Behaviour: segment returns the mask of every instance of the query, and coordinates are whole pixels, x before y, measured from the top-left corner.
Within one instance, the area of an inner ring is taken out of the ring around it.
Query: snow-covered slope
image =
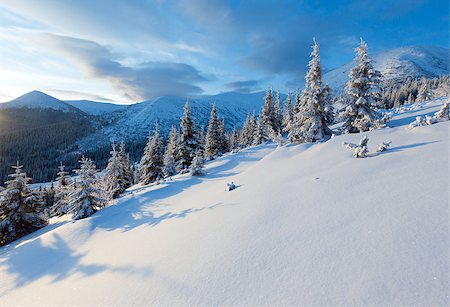
[[[153,129],[157,122],[164,133],[167,133],[172,125],[179,126],[179,121],[183,114],[183,108],[187,98],[180,97],[165,96],[152,100],[146,101],[132,105],[123,110],[112,115],[110,120],[114,123],[100,130],[96,133],[80,141],[80,147],[84,149],[89,149],[94,148],[100,145],[108,145],[111,140],[119,141],[136,140],[144,139]],[[220,118],[224,117],[228,129],[241,126],[245,120],[247,114],[253,112],[257,113],[262,109],[264,93],[244,94],[229,92],[216,95],[204,96],[193,98],[189,98],[192,116],[196,119],[196,124],[200,126],[206,126],[213,102],[216,102],[218,111]]]
[[[0,248],[0,306],[37,305],[53,306],[76,305],[106,306],[193,305],[357,305],[394,305],[447,306],[449,302],[448,229],[448,154],[450,121],[409,130],[405,127],[416,115],[434,113],[442,101],[436,101],[396,116],[388,128],[367,133],[371,153],[381,141],[393,141],[391,150],[363,159],[355,159],[341,144],[345,141],[357,142],[363,135],[359,134],[338,136],[322,144],[289,145],[279,148],[272,144],[251,148],[207,163],[207,175],[203,177],[176,176],[172,181],[149,187],[134,187],[114,204],[89,218],[72,223],[62,219],[10,246]],[[231,192],[226,191],[226,182],[234,181],[239,187]]]
[[[64,102],[42,92],[38,91],[32,91],[17,98],[8,102],[0,103],[0,108],[37,108],[52,109],[67,112],[76,112],[80,110]]]
[[[101,102],[86,100],[65,100],[64,102],[73,106],[79,109],[88,114],[93,115],[101,115],[109,113],[120,110],[126,108],[126,105],[119,105],[111,103]]]
[[[375,62],[375,68],[381,72],[384,78],[389,79],[404,80],[408,77],[419,77],[423,76],[430,77],[436,77],[442,75],[446,75],[450,74],[449,64],[450,62],[450,49],[430,46],[417,46],[413,47],[404,47],[393,49],[373,55]],[[355,63],[348,63],[340,67],[326,73],[323,77],[325,83],[329,84],[332,89],[339,91],[343,89],[348,79],[348,73]]]

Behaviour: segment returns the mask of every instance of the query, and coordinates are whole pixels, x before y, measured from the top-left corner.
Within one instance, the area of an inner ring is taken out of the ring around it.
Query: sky
[[[324,72],[351,61],[360,37],[367,41],[371,54],[400,46],[427,45],[449,47],[449,5],[447,0],[357,0],[353,1],[253,0],[81,0],[0,0],[0,101],[6,101],[32,90],[41,90],[60,99],[85,99],[126,104],[155,98],[163,95],[192,96],[232,91],[252,92],[271,87],[286,91],[302,86],[313,38],[318,41]]]

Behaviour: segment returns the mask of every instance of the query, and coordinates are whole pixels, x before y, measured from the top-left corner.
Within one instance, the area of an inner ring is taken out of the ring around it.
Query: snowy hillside
[[[109,113],[120,110],[126,108],[126,105],[119,105],[111,103],[101,102],[86,100],[65,100],[64,102],[73,106],[88,114],[93,115],[101,115]]]
[[[416,47],[403,47],[390,50],[372,55],[375,62],[375,68],[381,72],[384,78],[389,79],[404,80],[408,77],[419,77],[423,76],[430,77],[436,77],[442,75],[446,75],[450,74],[450,50],[446,48],[427,46],[420,46]],[[349,63],[330,71],[323,75],[324,83],[329,84],[332,89],[339,91],[343,89],[348,79],[348,72],[355,64]]]
[[[0,103],[0,108],[42,108],[46,109],[47,108],[67,112],[78,112],[79,110],[71,105],[64,102],[42,92],[38,91],[32,91],[17,98],[8,102]]]
[[[166,96],[152,100],[146,101],[132,105],[121,112],[112,115],[111,120],[113,124],[105,127],[94,134],[87,137],[79,142],[81,149],[88,149],[94,148],[100,145],[105,145],[109,144],[111,140],[119,141],[126,140],[139,140],[145,138],[153,129],[156,123],[158,123],[163,132],[167,133],[172,125],[179,126],[179,121],[183,113],[183,107],[186,102],[186,98],[182,97]],[[194,98],[189,98],[192,114],[199,126],[206,126],[213,102],[216,102],[217,107],[220,118],[224,117],[227,128],[231,130],[234,126],[241,127],[248,114],[253,112],[257,113],[260,111],[264,101],[264,92],[249,94],[243,94],[231,92],[215,95],[202,96]]]
[[[262,145],[220,158],[207,164],[205,177],[175,176],[172,181],[153,186],[134,186],[111,206],[86,219],[74,222],[56,219],[48,226],[0,250],[0,306],[25,305],[61,306],[66,305],[114,306],[185,305],[370,305],[394,305],[445,306],[449,304],[448,261],[448,154],[450,121],[408,130],[407,126],[418,115],[435,113],[444,100],[423,104],[395,116],[387,128],[366,133],[337,136],[324,143],[314,144],[290,145],[278,148],[273,144]],[[341,143],[359,141],[363,135],[368,135],[371,157],[356,160]],[[388,151],[376,155],[375,148],[381,141],[393,141]],[[239,186],[235,191],[227,192],[225,184],[232,181]]]

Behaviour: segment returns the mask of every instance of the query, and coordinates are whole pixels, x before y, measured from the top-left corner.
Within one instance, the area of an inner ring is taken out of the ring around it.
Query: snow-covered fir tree
[[[268,140],[268,136],[266,130],[266,126],[264,122],[263,116],[259,116],[257,120],[256,126],[254,132],[252,145],[259,145],[266,142]]]
[[[249,115],[248,114],[247,117],[242,129],[241,130],[240,134],[239,141],[241,147],[247,147],[252,145],[253,143],[253,137],[256,126],[256,123],[254,114]]]
[[[132,168],[132,164],[129,155],[126,151],[125,149],[125,145],[122,141],[119,148],[119,164],[121,168],[119,175],[120,179],[122,179],[118,182],[121,184],[121,189],[125,190],[133,185],[134,181],[134,172]]]
[[[281,98],[280,91],[278,88],[276,94],[276,99],[273,111],[273,118],[274,124],[275,134],[279,134],[282,133],[283,127],[283,115],[281,107]]]
[[[434,114],[434,116],[436,119],[441,121],[448,120],[450,119],[450,112],[449,114],[450,106],[450,102],[445,102],[444,104],[439,111]]]
[[[59,169],[56,180],[57,181],[57,185],[55,193],[55,203],[53,207],[50,212],[50,216],[60,216],[67,213],[67,206],[69,201],[68,196],[71,190],[72,186],[71,187],[72,182],[67,171],[65,171],[65,165],[60,161]]]
[[[190,175],[193,176],[199,176],[204,175],[204,166],[205,160],[203,155],[203,151],[201,149],[197,149],[196,154],[194,158],[190,167]]]
[[[111,145],[112,149],[110,153],[110,157],[107,165],[104,171],[103,178],[104,189],[105,189],[108,198],[111,199],[115,198],[121,194],[125,191],[123,180],[123,175],[122,173],[124,169],[121,163],[120,159],[119,154],[116,149],[116,145],[114,142]]]
[[[367,157],[368,149],[368,142],[369,140],[367,136],[364,136],[363,139],[361,139],[359,144],[355,144],[346,142],[343,143],[344,146],[352,151],[353,156],[356,158],[363,158]]]
[[[220,139],[219,137],[220,143],[220,150],[221,154],[223,154],[229,151],[229,144],[225,128],[225,119],[223,118],[221,122],[219,131],[220,133]]]
[[[293,113],[291,101],[291,94],[292,93],[288,92],[285,104],[283,116],[283,128],[282,130],[284,134],[288,135],[292,128],[293,122]]]
[[[349,80],[347,83],[347,91],[349,99],[349,105],[347,106],[343,115],[344,122],[344,131],[350,133],[356,133],[370,130],[379,126],[378,118],[380,117],[376,109],[376,107],[381,100],[379,86],[380,74],[373,66],[373,61],[368,55],[368,48],[366,43],[361,39],[360,45],[355,49],[357,53],[355,60],[356,66],[351,69],[349,73]]]
[[[301,96],[301,101],[297,103],[297,113],[294,119],[294,123],[291,136],[294,142],[300,143],[307,142],[314,142],[323,140],[329,137],[332,133],[328,127],[326,122],[327,112],[325,108],[328,104],[325,100],[327,97],[326,93],[322,85],[322,75],[319,51],[319,46],[314,38],[313,50],[311,54],[311,59],[308,65],[309,69],[305,77],[305,86]]]
[[[230,151],[233,152],[237,152],[239,149],[239,135],[236,128],[234,128],[231,134],[229,140],[230,138],[229,144],[230,142]]]
[[[221,124],[218,117],[217,113],[216,104],[214,103],[212,107],[210,118],[206,135],[205,148],[205,157],[208,159],[212,159],[216,156],[222,153],[222,146]]]
[[[176,159],[178,147],[178,141],[179,137],[177,129],[173,126],[172,126],[171,130],[165,150],[164,154],[163,161],[164,166],[163,171],[165,177],[170,177],[176,174],[177,173],[176,164]]]
[[[187,101],[184,107],[184,115],[181,120],[180,127],[181,125],[181,131],[178,149],[177,158],[177,169],[183,173],[188,172],[199,145],[197,138],[197,134],[194,123],[191,117],[190,111],[189,102]]]
[[[263,109],[262,108],[261,116],[263,123],[268,134],[276,134],[275,120],[274,111],[274,98],[273,93],[271,89],[267,89],[265,95]]]
[[[429,95],[428,91],[429,91],[427,79],[424,76],[420,81],[420,87],[419,87],[416,100],[419,102],[425,101],[425,100],[429,99]]]
[[[105,207],[107,202],[105,198],[105,192],[98,183],[99,177],[98,179],[96,167],[92,160],[83,156],[79,161],[80,165],[80,169],[75,169],[74,171],[78,177],[78,180],[72,184],[73,188],[68,197],[69,200],[66,212],[72,214],[72,219],[76,220],[85,218],[91,215],[97,211]]]
[[[152,183],[163,178],[164,178],[163,169],[163,156],[162,139],[160,135],[158,126],[156,126],[152,137],[150,137],[146,146],[145,146],[143,155],[140,162],[140,182],[145,185]]]
[[[33,190],[29,183],[32,180],[22,170],[23,166],[18,163],[13,167],[14,173],[9,175],[12,179],[6,182],[6,189],[2,190],[0,196],[0,246],[7,244],[32,232],[47,225],[47,221],[41,212],[38,211],[39,207],[39,196],[37,192]]]

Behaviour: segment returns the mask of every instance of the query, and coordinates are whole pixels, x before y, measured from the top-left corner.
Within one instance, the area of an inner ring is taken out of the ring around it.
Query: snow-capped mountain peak
[[[33,108],[52,109],[67,112],[76,112],[80,110],[56,98],[42,92],[34,90],[10,101],[0,104],[0,108]]]
[[[385,79],[403,80],[409,77],[436,77],[442,75],[447,75],[450,73],[449,66],[450,50],[446,48],[431,46],[410,46],[392,49],[378,53],[372,55],[375,68],[380,71]],[[348,79],[349,70],[353,67],[354,63],[350,62],[340,67],[325,73],[323,77],[325,82],[333,89],[340,92],[345,86]]]

